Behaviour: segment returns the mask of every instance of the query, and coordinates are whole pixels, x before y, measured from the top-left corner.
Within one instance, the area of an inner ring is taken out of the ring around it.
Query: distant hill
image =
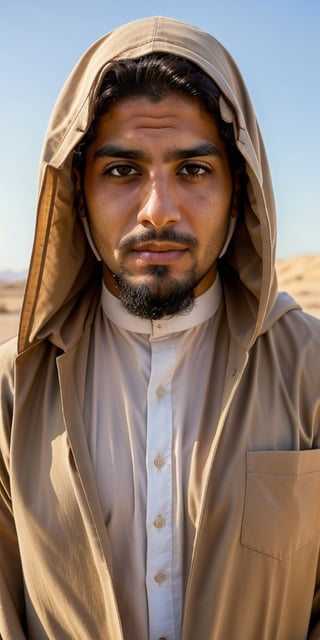
[[[8,269],[0,271],[0,281],[3,282],[9,282],[24,281],[26,278],[27,274],[27,270],[19,271],[15,271]]]

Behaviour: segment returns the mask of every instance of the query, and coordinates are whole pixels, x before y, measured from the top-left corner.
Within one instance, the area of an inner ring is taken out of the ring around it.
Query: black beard
[[[158,285],[155,292],[149,285],[143,285],[133,286],[123,277],[112,274],[119,288],[120,294],[119,298],[124,308],[130,313],[136,316],[153,320],[158,320],[165,316],[180,315],[189,311],[193,307],[195,298],[194,291],[197,281],[193,271],[181,282],[173,278],[168,275],[169,268],[165,265],[159,265],[153,268],[153,275],[158,278]]]

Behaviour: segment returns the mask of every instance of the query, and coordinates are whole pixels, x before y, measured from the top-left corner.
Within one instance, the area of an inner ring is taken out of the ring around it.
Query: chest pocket
[[[245,547],[283,561],[288,556],[309,543],[316,533],[319,520],[320,498],[320,450],[309,450],[307,451],[269,451],[247,452],[247,469],[245,502],[241,536],[241,542]]]

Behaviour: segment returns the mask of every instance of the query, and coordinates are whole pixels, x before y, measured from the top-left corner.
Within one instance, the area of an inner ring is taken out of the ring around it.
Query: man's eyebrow
[[[210,142],[205,142],[200,144],[193,147],[182,149],[176,148],[166,152],[165,157],[165,161],[185,159],[202,156],[210,156],[221,157],[222,153],[217,146]]]
[[[167,151],[164,155],[164,161],[166,162],[204,156],[210,156],[221,157],[222,153],[217,146],[210,142],[204,142],[189,148],[174,148]],[[138,149],[127,149],[120,146],[106,143],[97,149],[94,153],[94,160],[107,157],[127,159],[147,162],[151,162],[152,158],[150,154]]]
[[[95,151],[94,156],[94,160],[98,159],[108,157],[128,159],[135,160],[145,161],[146,162],[151,161],[151,156],[143,151],[139,150],[131,149],[127,149],[111,144],[104,144]]]

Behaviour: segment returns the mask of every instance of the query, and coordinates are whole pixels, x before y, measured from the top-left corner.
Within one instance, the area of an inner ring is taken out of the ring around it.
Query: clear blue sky
[[[123,0],[119,2],[91,0],[28,0],[11,0],[0,4],[0,76],[1,80],[0,125],[1,144],[0,159],[0,269],[25,269],[29,263],[34,229],[38,165],[43,139],[52,108],[63,84],[77,60],[92,43],[105,33],[126,22],[152,15],[166,15],[192,23],[210,32],[226,46],[237,62],[249,88],[266,145],[272,174],[278,213],[278,257],[287,257],[303,253],[320,253],[320,200],[318,189],[320,182],[320,131],[319,123],[320,97],[320,0],[271,0],[264,2],[257,0],[204,0],[197,2],[182,0]]]

